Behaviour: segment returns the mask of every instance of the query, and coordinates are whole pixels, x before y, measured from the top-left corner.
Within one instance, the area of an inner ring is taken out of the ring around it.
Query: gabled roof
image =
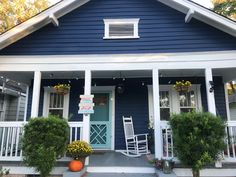
[[[85,4],[91,0],[64,0],[59,3],[27,21],[0,35],[0,50],[28,35],[46,25],[49,23],[53,23],[54,25],[58,25],[57,19],[64,15]],[[199,20],[217,28],[236,37],[236,23],[213,12],[205,8],[190,1],[186,0],[156,0],[181,12],[186,14],[185,21],[187,23],[192,19],[190,18],[195,18]]]

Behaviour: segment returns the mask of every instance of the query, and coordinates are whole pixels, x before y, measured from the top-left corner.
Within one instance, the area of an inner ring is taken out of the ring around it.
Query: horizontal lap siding
[[[115,149],[125,149],[124,133],[122,120],[122,116],[133,116],[134,125],[136,133],[148,133],[148,94],[147,85],[152,85],[152,78],[140,78],[138,79],[127,79],[123,82],[125,86],[125,90],[123,94],[118,94],[116,91],[115,98]],[[72,79],[71,81],[70,100],[69,107],[70,121],[82,121],[82,115],[79,115],[78,112],[79,94],[83,94],[83,87],[84,81]],[[207,111],[207,103],[205,85],[205,78],[201,77],[188,78],[181,78],[174,77],[170,78],[160,78],[160,84],[163,85],[170,84],[174,84],[177,80],[181,80],[183,79],[191,81],[194,84],[201,84],[201,98],[202,102],[203,110]],[[214,81],[216,85],[215,88],[215,96],[217,107],[217,113],[225,119],[226,117],[226,113],[224,91],[223,89],[222,78],[216,77]],[[41,117],[43,110],[43,87],[48,86],[53,86],[59,83],[68,83],[68,80],[57,80],[54,79],[50,80],[42,80],[39,114]],[[92,85],[96,84],[98,86],[115,86],[123,81],[120,79],[93,79]],[[29,120],[32,98],[32,85],[30,91],[28,105],[28,118]],[[145,86],[141,85],[144,81]]]
[[[189,24],[184,23],[185,14],[179,12],[166,6],[155,0],[90,0],[92,1],[59,19],[60,27],[55,27],[51,24],[39,30],[10,46],[0,51],[0,54],[7,55],[39,55],[82,54],[110,54],[133,53],[161,53],[206,51],[236,50],[236,39],[233,37],[208,25],[193,19]],[[140,39],[107,40],[103,40],[104,32],[104,18],[140,18],[139,29]]]

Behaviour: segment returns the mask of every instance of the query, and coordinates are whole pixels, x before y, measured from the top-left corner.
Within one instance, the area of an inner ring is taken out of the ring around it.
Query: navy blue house
[[[38,15],[5,33],[0,36],[0,72],[3,83],[7,80],[14,80],[17,88],[24,85],[23,94],[17,97],[19,106],[19,98],[24,100],[23,108],[15,110],[17,119],[6,114],[0,118],[5,122],[12,121],[20,122],[28,120],[32,117],[47,116],[52,113],[68,119],[71,127],[70,140],[81,139],[88,140],[95,150],[122,151],[126,150],[126,146],[122,116],[132,116],[136,134],[146,133],[153,129],[155,138],[155,145],[154,152],[156,158],[173,157],[173,149],[165,138],[168,134],[168,121],[173,113],[193,111],[207,111],[220,116],[226,121],[233,122],[230,118],[226,83],[235,79],[236,71],[236,23],[190,1],[182,0],[178,2],[171,0],[162,1],[150,0],[87,0],[71,1],[62,1]],[[80,95],[90,95],[94,95],[94,115],[78,114],[80,99]],[[176,81],[190,81],[192,85],[189,92],[178,92],[173,86]],[[69,94],[58,94],[53,87],[58,84],[70,84]],[[228,147],[229,153],[225,154],[225,161],[230,162],[236,159],[235,151]],[[228,124],[229,130],[234,128],[235,124]],[[234,136],[236,132],[232,131],[230,137]],[[7,96],[0,98],[7,101]],[[22,153],[13,158],[20,158]],[[10,160],[12,156],[3,158]]]

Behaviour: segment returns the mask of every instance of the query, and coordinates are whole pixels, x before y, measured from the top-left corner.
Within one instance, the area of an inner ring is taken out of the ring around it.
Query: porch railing
[[[0,122],[0,161],[21,161],[22,159],[21,138],[22,140],[23,130],[24,124],[28,122]],[[70,128],[69,131],[69,142],[71,142],[75,140],[81,140],[83,135],[82,132],[83,126],[83,122],[68,122]]]
[[[223,161],[228,162],[236,162],[236,121],[228,121],[227,124],[225,131],[226,131],[226,137],[225,139],[226,147],[224,151],[223,153],[222,151],[223,157]],[[162,145],[163,153],[163,158],[171,158],[175,157],[174,152],[173,143],[174,145],[172,134],[172,132],[169,125],[164,125],[166,126],[162,126],[161,133],[162,131],[162,139],[163,147]]]
[[[226,131],[225,129],[226,133],[226,137],[225,141],[226,145],[226,148],[223,153],[224,161],[235,162],[236,162],[236,121],[228,121],[227,124]]]

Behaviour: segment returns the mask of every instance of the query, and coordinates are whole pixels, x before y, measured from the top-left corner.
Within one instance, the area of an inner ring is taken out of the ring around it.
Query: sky
[[[203,6],[208,8],[212,8],[213,7],[213,3],[212,5],[211,0],[191,0]]]

